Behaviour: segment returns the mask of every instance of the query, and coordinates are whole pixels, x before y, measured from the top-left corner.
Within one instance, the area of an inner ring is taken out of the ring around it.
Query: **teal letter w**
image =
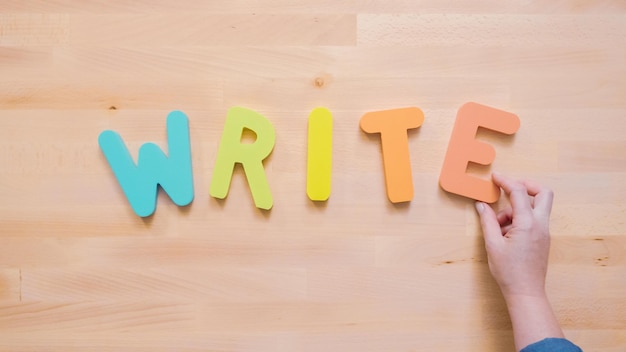
[[[145,143],[140,147],[137,166],[134,162],[120,135],[116,132],[109,130],[102,132],[99,136],[99,145],[115,175],[133,210],[138,216],[145,217],[152,215],[156,209],[157,185],[161,186],[176,205],[185,206],[192,202],[194,194],[188,120],[186,115],[179,111],[171,111],[167,119],[167,127],[169,158],[155,143]]]

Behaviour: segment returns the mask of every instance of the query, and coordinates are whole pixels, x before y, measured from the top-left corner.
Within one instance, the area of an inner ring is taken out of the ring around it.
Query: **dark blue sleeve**
[[[519,352],[582,352],[582,349],[575,345],[571,342],[565,339],[561,338],[547,338],[532,344],[524,348]]]

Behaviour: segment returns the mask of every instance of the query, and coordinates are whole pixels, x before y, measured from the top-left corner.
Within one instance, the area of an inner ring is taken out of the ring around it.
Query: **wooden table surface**
[[[567,336],[588,351],[625,351],[626,339],[626,4],[623,0],[423,1],[292,0],[242,1],[87,1],[1,0],[0,5],[0,351],[513,351],[512,333],[504,302],[488,270],[482,237],[471,200],[443,192],[437,182],[458,107],[472,100],[517,114],[522,125],[514,137],[480,132],[478,137],[494,145],[498,155],[491,168],[469,168],[481,176],[494,169],[518,178],[532,178],[554,189],[556,195],[551,227],[553,237],[547,290]],[[97,143],[99,133],[110,128],[121,134],[135,158],[140,145],[151,140],[166,149],[166,115],[180,109],[189,116],[195,193],[193,204],[180,209],[161,191],[155,215],[144,220],[134,214]],[[253,109],[268,118],[276,129],[276,145],[265,166],[275,205],[268,213],[255,208],[242,170],[237,168],[228,199],[219,202],[208,194],[219,142],[228,109],[234,105]],[[365,112],[417,105],[425,114],[424,124],[408,135],[415,193],[412,202],[394,206],[386,198],[379,136],[362,133],[358,122]],[[306,197],[307,114],[318,105],[332,110],[334,121],[332,193],[328,202],[316,205]]]

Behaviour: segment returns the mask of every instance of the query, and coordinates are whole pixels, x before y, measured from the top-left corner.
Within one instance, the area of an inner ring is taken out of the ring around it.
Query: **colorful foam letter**
[[[273,200],[263,165],[263,160],[272,152],[275,142],[275,132],[271,123],[263,116],[255,111],[240,107],[234,107],[229,109],[217,156],[209,192],[212,197],[224,199],[228,193],[234,169],[235,163],[242,163],[256,207],[267,210],[272,208]],[[244,128],[250,130],[256,134],[256,140],[252,143],[241,143]]]
[[[161,186],[176,205],[185,206],[192,202],[194,196],[189,131],[187,115],[179,111],[171,111],[167,118],[167,129],[169,156],[165,155],[159,147],[153,143],[145,143],[140,147],[137,166],[134,162],[120,135],[116,132],[109,130],[104,131],[100,134],[98,139],[100,147],[115,175],[133,210],[138,216],[145,217],[152,215],[156,209],[157,191],[157,185]]]
[[[310,199],[314,201],[325,201],[329,198],[331,189],[332,155],[332,114],[327,108],[315,108],[309,116],[308,127],[307,183],[307,194]]]
[[[498,200],[500,196],[500,190],[491,180],[485,180],[466,174],[468,163],[472,162],[484,165],[490,165],[495,158],[495,150],[491,145],[475,139],[478,128],[482,127],[509,135],[513,134],[520,128],[520,120],[515,114],[500,110],[476,103],[470,102],[465,104],[459,109],[441,172],[439,181],[442,188],[447,191],[453,193],[485,202],[492,203]]]
[[[368,133],[380,133],[387,193],[389,200],[394,203],[410,201],[413,197],[413,189],[412,176],[408,143],[407,130],[420,127],[425,119],[423,113],[418,107],[412,107],[408,108],[404,108],[380,111],[366,113],[361,119],[360,124],[361,129]]]

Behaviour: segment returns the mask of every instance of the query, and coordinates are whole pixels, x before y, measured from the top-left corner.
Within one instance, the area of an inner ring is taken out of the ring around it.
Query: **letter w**
[[[138,162],[135,164],[123,140],[117,132],[109,130],[104,131],[100,134],[98,139],[100,147],[115,175],[133,210],[138,216],[145,217],[152,215],[156,208],[158,185],[167,193],[174,203],[180,206],[188,205],[193,199],[194,194],[188,120],[186,115],[180,111],[171,111],[167,118],[167,127],[169,158],[155,143],[144,143],[139,150]]]

